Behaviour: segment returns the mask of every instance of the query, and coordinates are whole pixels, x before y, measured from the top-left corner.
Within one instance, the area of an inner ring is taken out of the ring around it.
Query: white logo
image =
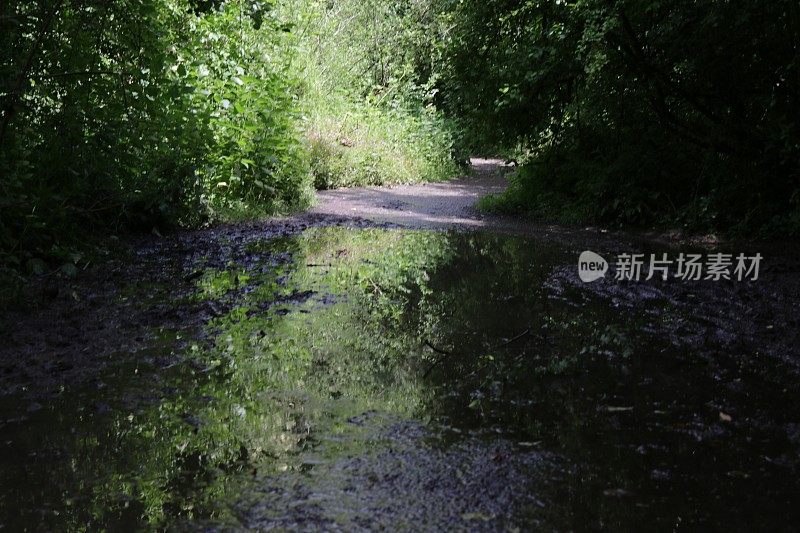
[[[609,266],[607,262],[603,257],[592,251],[585,251],[580,254],[578,262],[578,271],[580,279],[584,282],[589,283],[603,277],[608,270]]]
[[[670,259],[667,253],[649,254],[649,259],[645,253],[619,253],[614,264],[614,279],[621,281],[631,281],[650,280],[657,277],[666,282],[669,278],[692,281],[708,280],[713,281],[755,281],[759,279],[760,267],[763,257],[760,253],[749,256],[742,253],[735,255],[731,253],[709,253],[705,256],[695,253],[679,253],[676,259]],[[585,251],[580,254],[578,261],[579,278],[584,282],[589,283],[606,276],[610,266],[603,257],[593,251]]]

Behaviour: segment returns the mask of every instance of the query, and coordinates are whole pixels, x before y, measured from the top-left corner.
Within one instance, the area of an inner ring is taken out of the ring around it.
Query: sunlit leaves
[[[53,251],[61,239],[71,243],[81,226],[108,225],[147,230],[177,223],[193,224],[253,208],[259,213],[272,213],[302,206],[308,197],[307,171],[297,129],[292,80],[287,77],[289,47],[280,24],[272,20],[268,3],[233,1],[192,11],[184,0],[149,0],[145,2],[83,3],[30,2],[7,5],[0,14],[2,78],[13,82],[0,84],[0,107],[14,111],[0,115],[3,126],[0,195],[9,200],[0,219],[0,250],[16,250],[17,263],[33,258],[55,259]]]

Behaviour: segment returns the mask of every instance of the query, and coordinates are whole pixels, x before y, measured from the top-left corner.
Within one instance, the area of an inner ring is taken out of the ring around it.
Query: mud
[[[653,253],[708,249],[641,235],[527,225],[479,215],[471,206],[476,197],[504,186],[495,162],[478,162],[477,176],[447,184],[325,193],[314,212],[285,219],[128,240],[121,256],[61,284],[38,286],[34,308],[7,312],[3,319],[6,342],[0,348],[0,524],[10,529],[149,528],[200,529],[452,530],[705,528],[790,529],[798,519],[800,444],[799,326],[800,261],[793,247],[751,243],[712,243],[716,249],[765,255],[760,279],[752,282],[620,282],[609,278],[587,285],[578,280],[575,264],[580,250],[591,249],[609,257],[621,252]]]

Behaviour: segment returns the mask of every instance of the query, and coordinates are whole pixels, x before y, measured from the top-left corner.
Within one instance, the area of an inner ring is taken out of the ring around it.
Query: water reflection
[[[737,430],[716,418],[715,401],[728,394],[692,353],[645,332],[653,314],[623,311],[573,285],[552,289],[554,271],[574,262],[575,252],[529,240],[480,234],[314,228],[297,237],[249,242],[236,260],[214,261],[225,269],[201,264],[195,298],[215,302],[218,315],[207,326],[209,336],[168,357],[176,332],[163,332],[150,352],[136,354],[135,363],[111,367],[86,390],[66,392],[57,403],[16,419],[5,417],[0,468],[2,497],[0,523],[13,529],[26,523],[32,529],[86,529],[189,524],[291,526],[278,511],[298,502],[297,487],[305,484],[328,498],[303,519],[324,527],[334,514],[344,528],[364,521],[342,509],[380,493],[372,476],[392,467],[411,471],[386,479],[402,480],[408,507],[439,499],[476,500],[454,515],[468,526],[499,527],[535,524],[567,529],[584,525],[623,528],[721,524],[760,526],[781,524],[798,492],[793,465],[767,466],[763,458],[796,453],[796,447],[770,430]],[[462,484],[431,490],[454,463],[466,466]],[[479,476],[495,476],[498,493],[464,493]],[[407,512],[384,501],[369,513]],[[669,302],[649,301],[647,305],[669,318]],[[430,525],[431,515],[413,515],[408,527]],[[755,383],[750,391],[770,406],[774,400]],[[20,407],[9,400],[2,413],[19,413]],[[445,510],[430,504],[431,513],[451,519]],[[759,506],[737,506],[745,495]],[[497,507],[503,486],[512,493]]]

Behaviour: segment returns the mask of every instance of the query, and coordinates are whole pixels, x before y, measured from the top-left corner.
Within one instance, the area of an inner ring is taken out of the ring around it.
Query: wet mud
[[[734,252],[760,251],[766,256],[758,281],[615,281],[611,276],[588,285],[577,279],[578,253],[588,248],[608,257],[625,251],[671,253],[688,248],[644,238],[574,230],[508,236],[499,231],[405,229],[392,222],[314,213],[286,219],[131,240],[124,254],[55,288],[41,287],[35,308],[6,313],[0,362],[0,525],[10,530],[137,529],[464,530],[495,531],[545,529],[727,529],[790,530],[800,517],[800,381],[798,377],[798,257],[790,250],[728,244]]]

